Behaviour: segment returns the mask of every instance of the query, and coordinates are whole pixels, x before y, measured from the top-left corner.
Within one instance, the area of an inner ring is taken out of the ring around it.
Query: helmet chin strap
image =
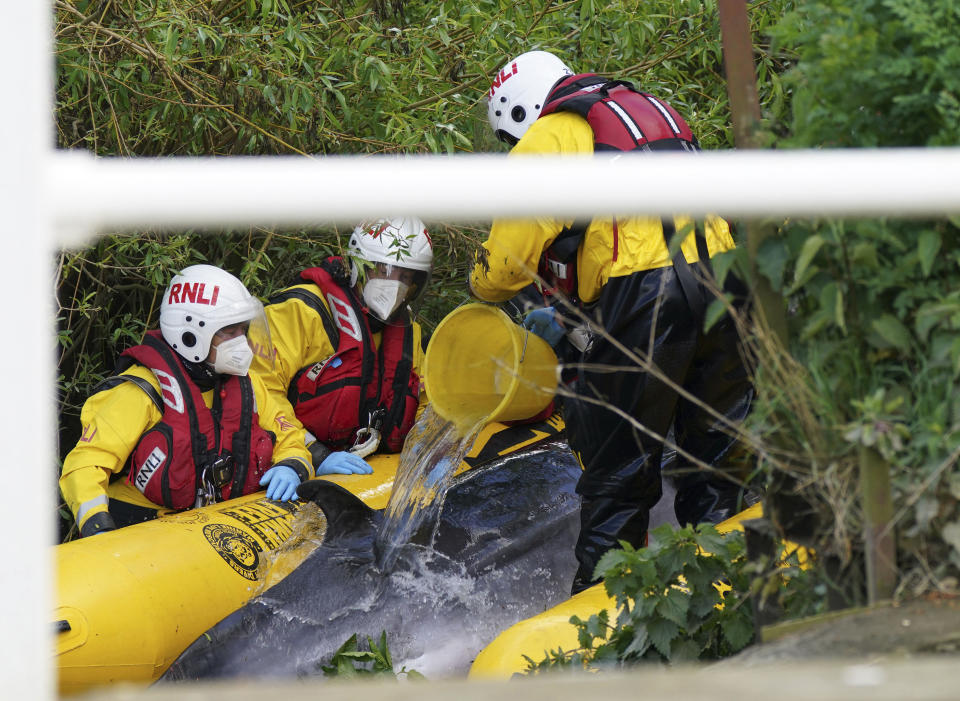
[[[211,364],[205,361],[195,362],[184,359],[182,359],[188,375],[197,385],[203,391],[207,391],[214,387],[216,376]]]

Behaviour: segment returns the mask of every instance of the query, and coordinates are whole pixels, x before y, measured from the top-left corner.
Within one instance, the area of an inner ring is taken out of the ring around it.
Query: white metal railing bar
[[[269,157],[130,159],[97,159],[84,152],[53,154],[48,171],[48,198],[62,245],[78,245],[90,232],[142,227],[192,227],[260,224],[308,225],[334,221],[351,222],[362,216],[406,213],[451,222],[536,214],[583,215],[599,212],[666,214],[685,211],[691,214],[720,213],[729,217],[911,216],[960,214],[960,148],[935,149],[740,151],[665,154],[658,153],[586,158],[510,158],[500,155],[377,157]]]

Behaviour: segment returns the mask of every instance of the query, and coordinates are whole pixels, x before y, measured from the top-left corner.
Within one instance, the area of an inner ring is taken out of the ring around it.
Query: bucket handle
[[[522,363],[524,360],[527,343],[529,336],[531,332],[529,330],[525,330],[524,341],[523,346],[521,352],[521,356],[518,363]]]

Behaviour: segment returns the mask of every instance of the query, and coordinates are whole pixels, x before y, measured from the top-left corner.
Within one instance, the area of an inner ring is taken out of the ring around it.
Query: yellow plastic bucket
[[[428,400],[436,413],[465,432],[480,423],[528,419],[546,408],[555,393],[557,382],[557,358],[549,344],[539,337],[514,323],[507,314],[495,306],[481,303],[470,303],[456,309],[444,318],[433,333],[426,352],[424,378]]]

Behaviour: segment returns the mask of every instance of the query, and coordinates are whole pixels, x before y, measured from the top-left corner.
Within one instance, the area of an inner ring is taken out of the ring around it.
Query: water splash
[[[308,555],[320,546],[326,533],[326,518],[317,505],[308,503],[303,505],[290,522],[291,534],[274,550],[261,554],[257,575],[259,585],[253,594],[259,595],[284,578],[304,561]]]
[[[408,542],[424,524],[435,523],[453,476],[478,435],[486,423],[485,417],[479,417],[464,424],[455,424],[442,418],[428,405],[407,436],[400,458],[394,484],[381,526],[375,540],[374,549],[377,567],[384,572],[390,572],[394,567],[399,549]]]

